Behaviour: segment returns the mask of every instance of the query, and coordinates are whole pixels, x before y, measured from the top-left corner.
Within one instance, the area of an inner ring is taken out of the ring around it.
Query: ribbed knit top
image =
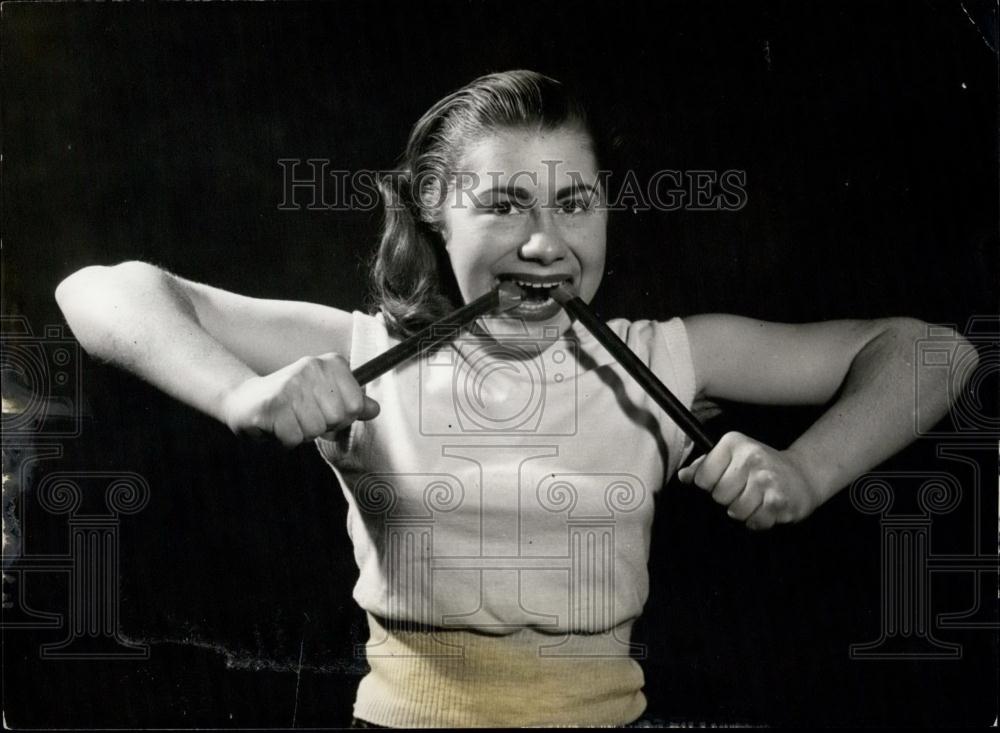
[[[354,714],[370,722],[390,726],[621,724],[636,718],[643,710],[642,674],[628,639],[648,594],[647,564],[654,495],[691,449],[690,441],[582,326],[577,323],[546,348],[516,334],[495,339],[466,335],[373,381],[365,391],[382,405],[377,419],[357,422],[331,440],[317,439],[318,450],[340,479],[348,504],[348,527],[360,573],[353,597],[369,613],[372,635],[367,652],[372,671],[362,682]],[[663,322],[612,320],[608,324],[687,406],[693,402],[695,382],[686,330],[680,318]],[[381,317],[355,312],[350,363],[353,369],[396,344]]]

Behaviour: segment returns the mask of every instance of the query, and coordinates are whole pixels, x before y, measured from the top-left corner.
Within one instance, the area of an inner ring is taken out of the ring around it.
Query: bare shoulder
[[[201,326],[224,346],[261,375],[271,373],[305,356],[335,352],[348,359],[351,351],[353,324],[353,313],[324,305],[301,301],[250,297],[172,275],[174,286],[182,289],[190,301]]]

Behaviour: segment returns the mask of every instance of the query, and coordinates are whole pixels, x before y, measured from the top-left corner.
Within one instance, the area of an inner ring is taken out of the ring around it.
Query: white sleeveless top
[[[381,725],[468,725],[623,724],[640,715],[645,703],[630,633],[648,594],[647,563],[655,492],[674,474],[693,444],[581,324],[576,323],[547,349],[517,335],[491,340],[465,335],[370,382],[365,392],[382,406],[377,419],[357,422],[333,440],[316,439],[319,450],[339,478],[348,503],[348,527],[360,573],[353,596],[369,615],[373,636],[366,651],[373,671],[362,683],[355,715]],[[693,403],[695,380],[686,330],[679,317],[665,322],[612,320],[608,324],[687,407]],[[383,318],[355,311],[350,365],[354,369],[399,342],[388,335]],[[505,658],[508,679],[483,672]],[[525,670],[546,670],[541,678]]]

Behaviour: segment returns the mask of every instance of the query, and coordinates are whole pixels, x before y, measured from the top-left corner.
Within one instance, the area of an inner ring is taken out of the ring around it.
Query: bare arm
[[[948,376],[932,370],[919,375],[915,357],[917,341],[926,334],[927,324],[913,319],[848,320],[796,325],[772,323],[725,315],[707,315],[684,319],[690,334],[699,392],[707,396],[764,404],[824,404],[836,398],[824,414],[786,450],[779,452],[736,433],[724,437],[716,450],[684,471],[681,477],[711,491],[714,499],[730,508],[730,515],[756,527],[801,519],[866,470],[884,461],[914,439],[918,375],[921,380],[921,415],[943,417],[949,408]],[[959,350],[973,349],[960,335],[954,334]]]
[[[76,338],[90,355],[136,374],[168,394],[236,429],[224,402],[228,396],[253,378],[274,373],[312,355],[350,353],[352,316],[346,312],[314,304],[251,298],[191,282],[143,262],[127,262],[111,267],[96,266],[84,268],[59,283],[55,296]],[[337,366],[338,379],[344,380],[345,362]],[[265,431],[274,426],[260,425]]]

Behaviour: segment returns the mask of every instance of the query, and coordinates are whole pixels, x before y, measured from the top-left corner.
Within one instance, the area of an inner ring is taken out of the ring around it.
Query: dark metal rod
[[[698,420],[614,332],[599,319],[581,299],[564,284],[553,289],[551,295],[572,316],[580,321],[667,414],[692,440],[697,447],[705,453],[710,452],[715,444]]]
[[[510,282],[504,282],[494,289],[413,335],[352,371],[353,375],[359,384],[363,386],[407,360],[454,336],[471,321],[480,316],[493,311],[502,312],[518,305],[523,297],[520,288]]]

